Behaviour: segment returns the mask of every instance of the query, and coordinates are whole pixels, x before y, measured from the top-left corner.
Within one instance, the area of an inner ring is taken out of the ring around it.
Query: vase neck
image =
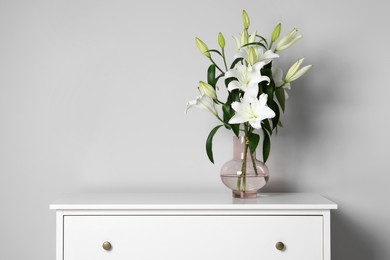
[[[233,159],[236,160],[243,160],[244,158],[245,148],[245,144],[246,140],[245,136],[240,136],[238,137],[234,136],[233,139]],[[249,147],[248,146],[247,153],[247,160],[249,160],[251,158],[250,151]],[[256,156],[256,153],[253,153],[253,157],[255,160]]]

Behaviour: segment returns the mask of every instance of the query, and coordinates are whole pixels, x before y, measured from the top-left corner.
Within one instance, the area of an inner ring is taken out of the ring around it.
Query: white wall
[[[219,31],[224,32],[232,55],[233,45],[230,35],[239,34],[241,29],[241,10],[246,9],[252,19],[252,28],[269,37],[274,26],[281,20],[285,32],[296,26],[305,38],[286,52],[279,64],[285,69],[298,58],[305,57],[307,64],[314,64],[313,70],[294,84],[283,120],[285,126],[272,141],[273,146],[268,164],[272,175],[266,191],[317,192],[339,203],[339,209],[332,214],[333,259],[390,259],[389,206],[385,206],[389,195],[389,125],[388,118],[390,87],[388,82],[390,62],[388,25],[390,21],[388,14],[389,4],[385,1],[311,1],[307,0],[285,1],[223,1],[172,1],[11,1],[1,0],[0,6],[0,259],[54,259],[55,248],[54,213],[48,210],[48,204],[63,193],[93,191],[200,191],[226,191],[219,179],[219,168],[231,155],[231,134],[225,130],[218,133],[214,141],[216,165],[209,164],[204,149],[205,136],[217,122],[203,111],[194,110],[184,116],[185,103],[196,95],[197,81],[205,79],[207,62],[195,46],[194,37],[199,36],[211,46],[217,46],[216,38]]]

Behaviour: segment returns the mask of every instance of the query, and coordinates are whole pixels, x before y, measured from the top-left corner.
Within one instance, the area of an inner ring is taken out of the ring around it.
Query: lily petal
[[[265,64],[266,66],[265,62],[261,61],[256,63],[252,66],[254,69],[254,70],[259,71],[260,71],[260,69],[264,67]]]
[[[232,108],[237,112],[229,121],[229,123],[234,124],[249,122],[249,123],[253,128],[257,129],[261,128],[261,121],[267,118],[271,118],[275,117],[274,111],[266,105],[267,99],[267,94],[263,93],[258,100],[257,97],[253,97],[246,95],[249,98],[245,98],[240,102],[232,102]]]
[[[238,74],[237,70],[235,69],[232,69],[228,70],[225,74],[225,79],[235,77],[233,78],[237,78]]]
[[[240,111],[241,107],[241,103],[239,102],[234,101],[236,102],[232,102],[231,106],[233,109],[234,110],[237,112]]]
[[[267,102],[268,96],[268,95],[264,93],[260,95],[258,104],[260,105],[258,106],[265,106]]]
[[[231,91],[235,89],[239,89],[240,87],[239,82],[235,80],[231,81],[228,85],[228,90]]]
[[[261,60],[266,64],[270,63],[273,59],[278,58],[279,58],[279,55],[275,53],[271,50],[268,50],[262,55]]]
[[[258,84],[259,83],[253,83],[255,84],[250,84],[245,92],[244,96],[248,96],[247,95],[251,97],[257,97],[259,89]]]
[[[254,128],[257,129],[261,129],[261,120],[255,120],[253,121],[249,121],[250,125]]]
[[[240,114],[237,114],[235,115],[230,119],[228,123],[231,124],[238,124],[243,123],[248,121],[248,118]]]
[[[275,117],[276,114],[275,113],[272,109],[267,106],[266,106],[264,107],[263,107],[261,111],[262,117],[261,121],[262,120],[267,118],[271,118]]]

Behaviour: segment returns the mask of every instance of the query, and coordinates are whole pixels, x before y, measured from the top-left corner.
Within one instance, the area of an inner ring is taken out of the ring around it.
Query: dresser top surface
[[[305,193],[260,193],[256,199],[233,199],[229,193],[147,193],[123,193],[119,194],[107,193],[87,193],[83,194],[72,194],[66,195],[51,204],[49,209],[58,210],[193,210],[231,210],[238,209],[242,210],[251,209],[287,210],[314,209],[320,210],[337,208],[337,204],[317,194]]]

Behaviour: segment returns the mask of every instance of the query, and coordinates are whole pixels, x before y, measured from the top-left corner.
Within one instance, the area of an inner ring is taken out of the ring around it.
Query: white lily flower
[[[265,119],[275,117],[275,112],[270,108],[266,105],[268,96],[264,93],[260,95],[259,99],[255,98],[244,98],[242,102],[233,102],[231,106],[237,113],[229,120],[229,124],[238,124],[248,122],[253,128],[257,129],[261,129],[261,121]]]
[[[286,77],[284,81],[287,83],[294,81],[300,77],[304,74],[310,69],[311,69],[312,65],[308,65],[299,69],[300,66],[304,59],[302,58],[293,64],[288,71]]]
[[[248,61],[249,63],[249,59],[250,49],[253,48],[254,52],[254,64],[260,62],[264,62],[264,65],[266,65],[275,59],[279,57],[279,55],[275,53],[271,50],[266,50],[261,46],[255,45],[251,45],[249,46],[241,47],[238,53],[234,55],[234,59],[241,57]]]
[[[194,100],[187,102],[185,114],[190,108],[195,107],[201,109],[207,110],[208,111],[214,115],[218,117],[218,112],[215,106],[213,99],[208,96],[204,94],[203,94],[199,96]]]
[[[260,75],[260,71],[259,66],[263,66],[262,62],[254,64],[258,66],[253,66],[249,65],[247,66],[240,64],[236,66],[232,69],[228,70],[225,75],[225,79],[233,77],[237,79],[230,82],[228,86],[228,90],[231,91],[235,89],[239,89],[245,92],[245,96],[257,97],[258,93],[258,83],[264,81],[270,82],[269,77]]]
[[[275,66],[273,66],[272,69],[272,73],[274,81],[276,87],[282,87],[284,90],[285,94],[285,98],[288,99],[288,95],[287,90],[290,90],[291,88],[291,86],[289,82],[284,82],[283,77],[283,73],[282,69],[279,68]]]
[[[275,51],[280,51],[288,48],[294,44],[297,41],[302,38],[302,35],[297,35],[297,31],[298,31],[295,27],[292,31],[280,39],[276,46]]]

